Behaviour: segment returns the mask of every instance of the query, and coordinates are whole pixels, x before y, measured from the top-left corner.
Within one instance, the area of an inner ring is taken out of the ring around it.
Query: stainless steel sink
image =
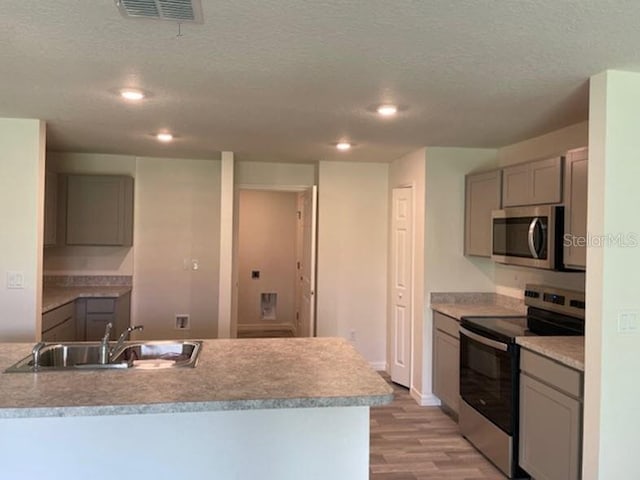
[[[88,369],[93,370],[138,368],[151,369],[185,367],[195,367],[202,345],[202,341],[184,340],[171,340],[167,341],[133,342],[125,343],[119,350],[114,352],[109,362],[104,364],[99,363],[101,342],[74,342],[45,344],[40,350],[39,365],[38,372],[77,370]],[[25,372],[34,372],[33,355],[29,355],[7,369],[4,373]]]
[[[202,345],[202,341],[194,341],[190,340],[178,341],[170,340],[168,341],[138,342],[132,342],[126,345],[118,352],[114,352],[113,362],[126,362],[134,368],[154,368],[195,367]]]

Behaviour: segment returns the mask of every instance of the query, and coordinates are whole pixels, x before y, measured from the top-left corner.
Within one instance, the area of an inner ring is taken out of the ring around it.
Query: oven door
[[[460,328],[460,394],[463,400],[469,405],[510,436],[514,435],[517,410],[516,400],[518,396],[514,389],[518,387],[517,376],[518,372],[517,361],[518,353],[517,346],[512,343],[507,344],[461,327]]]
[[[496,261],[502,263],[549,269],[556,268],[556,233],[558,206],[540,206],[534,207],[511,208],[492,212],[492,258]]]

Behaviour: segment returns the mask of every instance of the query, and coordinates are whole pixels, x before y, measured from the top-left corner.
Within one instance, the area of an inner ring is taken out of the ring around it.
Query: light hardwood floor
[[[387,374],[381,374],[394,388],[395,399],[390,405],[371,408],[370,431],[370,480],[505,480],[506,478],[459,434],[457,424],[437,407],[421,407],[410,397],[407,389],[391,383]]]

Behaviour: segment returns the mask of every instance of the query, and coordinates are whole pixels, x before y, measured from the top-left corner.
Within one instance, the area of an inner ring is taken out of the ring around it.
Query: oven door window
[[[514,373],[516,369],[514,358],[514,345],[509,345],[508,351],[502,351],[481,343],[466,336],[461,331],[460,370],[460,395],[468,404],[508,434],[513,435],[514,411],[514,394],[513,390],[516,386]]]

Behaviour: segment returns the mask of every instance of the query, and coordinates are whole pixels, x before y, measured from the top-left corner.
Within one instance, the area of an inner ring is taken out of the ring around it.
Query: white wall
[[[432,391],[432,312],[430,308],[430,295],[434,292],[485,292],[494,290],[494,263],[488,259],[464,256],[465,175],[472,172],[494,168],[496,161],[496,149],[450,148],[426,147],[425,230],[424,281],[425,311],[425,320],[422,341],[425,347],[421,378],[423,403],[429,403]]]
[[[143,338],[211,338],[217,336],[220,209],[220,160],[137,158],[136,179],[134,238],[134,268],[132,324],[144,324]],[[175,314],[190,314],[191,330],[175,330]],[[192,260],[197,260],[198,270],[192,269]]]
[[[297,193],[293,192],[261,191],[257,190],[241,190],[239,194],[238,257],[239,262],[238,291],[238,325],[258,325],[267,322],[280,324],[285,323],[294,326],[295,322],[297,208]],[[260,304],[261,293],[277,293],[277,318],[270,320],[262,320]],[[260,279],[251,278],[252,270],[260,271]]]
[[[48,246],[44,252],[44,275],[133,275],[133,256],[134,248],[128,247],[70,246]],[[46,167],[48,171],[67,173],[90,174],[123,175],[135,177],[136,171],[136,157],[123,155],[112,155],[88,153],[46,152]],[[134,202],[134,224],[137,219],[136,206]],[[134,181],[134,193],[137,186]]]
[[[2,235],[0,235],[0,341],[20,341],[31,342],[40,339],[41,323],[42,264],[45,144],[45,125],[43,121],[27,119],[0,119],[0,217],[2,221]],[[23,275],[24,289],[7,289],[7,272],[19,272]]]
[[[386,356],[387,261],[388,213],[388,165],[371,163],[323,162],[319,165],[317,323],[318,336],[338,336],[349,338],[350,331],[354,329],[356,337],[355,346],[363,356],[377,368],[384,368]]]
[[[235,185],[271,186],[310,186],[316,184],[316,166],[312,164],[282,163],[270,162],[259,162],[239,161],[235,163]]]
[[[500,148],[497,153],[499,165],[504,166],[531,160],[559,155],[570,149],[587,146],[589,137],[588,132],[588,122],[583,122],[550,133],[508,146]],[[526,283],[539,283],[557,286],[570,289],[584,291],[585,275],[580,273],[556,272],[496,264],[495,279],[497,293],[518,297],[522,297]]]
[[[586,299],[586,336],[583,475],[584,480],[630,478],[640,478],[640,468],[635,447],[640,429],[640,383],[636,380],[640,371],[640,334],[621,334],[618,330],[619,314],[631,312],[639,322],[640,304],[638,273],[640,269],[640,249],[637,244],[632,248],[606,243],[602,246],[589,246],[587,250]],[[635,212],[640,202],[640,165],[638,158],[640,143],[638,128],[640,121],[640,74],[616,71],[607,71],[592,77],[590,87],[588,218],[588,233],[593,236],[627,234],[634,234],[636,239],[640,238],[640,216]]]

